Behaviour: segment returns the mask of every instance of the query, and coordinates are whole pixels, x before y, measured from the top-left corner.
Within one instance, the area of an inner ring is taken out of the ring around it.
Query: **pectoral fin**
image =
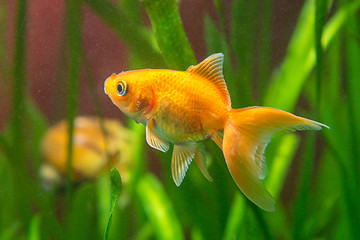
[[[169,148],[169,143],[162,138],[157,132],[154,127],[154,120],[150,119],[147,123],[146,128],[146,140],[147,142],[150,146],[163,152],[167,152]]]
[[[179,186],[184,178],[189,165],[194,157],[196,151],[196,147],[198,147],[194,144],[190,144],[184,145],[175,144],[173,153],[171,166],[172,174],[173,179],[176,185]]]

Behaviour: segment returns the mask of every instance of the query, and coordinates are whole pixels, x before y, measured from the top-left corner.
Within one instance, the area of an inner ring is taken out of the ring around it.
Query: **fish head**
[[[155,95],[153,89],[151,85],[151,81],[149,73],[145,70],[137,70],[133,71],[128,71],[117,74],[113,74],[105,80],[104,85],[104,91],[110,98],[115,105],[124,113],[131,118],[139,122],[145,123],[147,119],[151,117],[155,104]]]

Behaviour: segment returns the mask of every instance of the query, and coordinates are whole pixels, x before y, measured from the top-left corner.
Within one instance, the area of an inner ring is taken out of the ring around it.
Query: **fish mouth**
[[[111,88],[111,84],[110,86],[111,83],[111,82],[115,81],[112,79],[116,78],[117,75],[114,73],[104,81],[104,93],[107,95],[109,95],[110,92],[108,91],[109,87]]]
[[[107,82],[109,79],[108,77],[104,82],[104,92],[106,95],[110,95],[109,94],[107,90]]]

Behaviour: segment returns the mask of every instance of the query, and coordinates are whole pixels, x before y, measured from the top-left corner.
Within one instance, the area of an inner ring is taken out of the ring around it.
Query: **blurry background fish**
[[[72,172],[71,175],[74,181],[78,183],[83,181],[95,179],[100,174],[104,172],[108,173],[111,168],[117,168],[121,175],[123,182],[128,181],[128,169],[131,165],[129,149],[133,138],[131,131],[123,126],[119,121],[108,119],[101,121],[98,117],[80,116],[74,120],[73,144],[71,168]],[[48,129],[42,140],[41,149],[44,161],[40,169],[40,173],[45,189],[52,189],[56,185],[63,184],[67,170],[69,139],[68,122],[63,120]]]

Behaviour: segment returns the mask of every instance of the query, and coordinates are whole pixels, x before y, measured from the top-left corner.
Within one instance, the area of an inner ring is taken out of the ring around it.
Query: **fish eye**
[[[117,86],[117,94],[122,97],[124,97],[128,92],[128,84],[127,86],[126,82],[122,81],[120,81]]]

